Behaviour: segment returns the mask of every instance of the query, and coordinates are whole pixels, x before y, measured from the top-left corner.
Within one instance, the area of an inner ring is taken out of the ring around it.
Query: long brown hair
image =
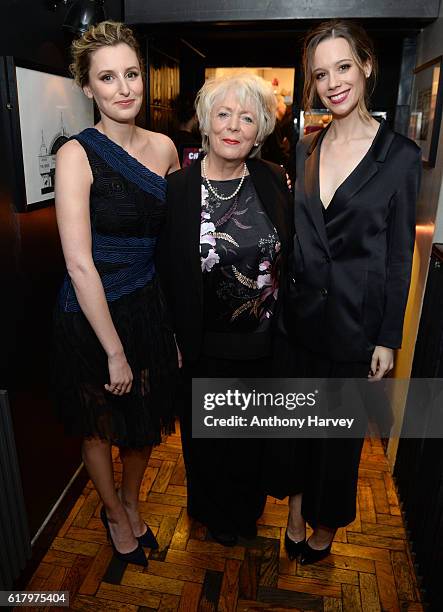
[[[377,72],[377,62],[372,41],[361,26],[351,21],[339,20],[333,20],[320,23],[305,36],[303,51],[303,67],[305,78],[303,93],[303,110],[308,113],[312,110],[316,93],[315,80],[313,73],[313,60],[316,48],[322,41],[332,38],[343,38],[348,42],[354,59],[364,79],[364,93],[358,102],[358,111],[363,120],[370,120],[368,109],[370,97],[375,87]],[[365,64],[370,64],[372,70],[368,78],[365,73]]]

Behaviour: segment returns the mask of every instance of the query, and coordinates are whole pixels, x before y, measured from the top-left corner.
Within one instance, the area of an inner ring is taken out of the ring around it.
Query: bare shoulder
[[[87,156],[85,150],[77,140],[73,139],[68,141],[57,151],[56,158],[56,163],[65,165],[66,164],[74,164],[77,166],[89,166]]]
[[[69,190],[89,190],[93,180],[92,173],[87,155],[85,150],[77,140],[73,139],[65,143],[58,151],[56,155],[56,195],[59,195],[61,189],[63,191],[67,186]]]
[[[169,137],[164,134],[157,132],[147,131],[147,137],[151,145],[156,146],[157,150],[167,152],[175,151],[175,146],[173,142]]]
[[[155,151],[157,156],[165,161],[165,166],[163,170],[163,174],[164,176],[179,169],[180,165],[176,148],[172,140],[167,136],[158,132],[148,132],[149,141],[150,147]]]

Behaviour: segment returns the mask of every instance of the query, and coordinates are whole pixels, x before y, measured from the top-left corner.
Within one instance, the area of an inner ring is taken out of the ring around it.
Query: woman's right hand
[[[105,385],[105,389],[115,395],[123,395],[130,392],[132,387],[133,375],[124,353],[119,353],[119,354],[108,357],[108,364],[110,383]]]

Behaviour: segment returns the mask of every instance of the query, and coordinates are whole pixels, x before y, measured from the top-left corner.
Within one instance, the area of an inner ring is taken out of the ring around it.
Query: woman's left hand
[[[371,364],[371,368],[367,378],[372,381],[376,381],[380,380],[389,372],[394,368],[394,353],[393,349],[381,346],[376,346],[372,355]]]

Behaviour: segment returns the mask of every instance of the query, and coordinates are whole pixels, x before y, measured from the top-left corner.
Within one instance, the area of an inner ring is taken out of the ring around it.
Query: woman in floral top
[[[292,236],[291,201],[284,170],[278,166],[256,158],[262,142],[273,129],[275,121],[275,98],[271,85],[259,77],[246,73],[232,77],[207,81],[198,94],[196,106],[206,156],[191,166],[171,175],[168,184],[169,219],[159,255],[160,276],[171,308],[178,346],[183,356],[183,371],[186,381],[186,405],[181,425],[183,449],[187,473],[188,513],[207,526],[215,540],[226,545],[235,545],[239,536],[255,537],[256,522],[263,510],[265,498],[260,482],[263,442],[255,439],[192,439],[191,434],[191,378],[220,377],[262,377],[270,375],[273,333],[280,277]]]

